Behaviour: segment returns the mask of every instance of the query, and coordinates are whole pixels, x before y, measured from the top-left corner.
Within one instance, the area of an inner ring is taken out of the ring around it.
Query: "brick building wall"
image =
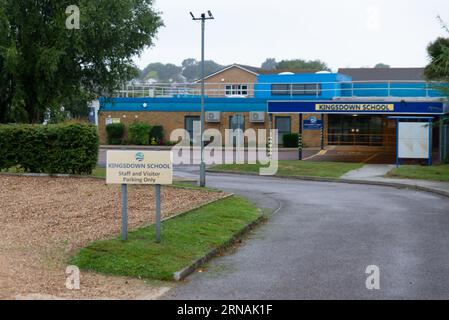
[[[224,97],[225,93],[226,85],[234,84],[237,85],[248,85],[248,97],[254,97],[254,84],[257,80],[257,76],[253,73],[244,70],[235,66],[209,77],[205,81],[206,95],[210,97]]]
[[[185,129],[185,117],[190,116],[200,116],[200,112],[163,112],[143,111],[139,112],[111,111],[99,111],[99,128],[100,144],[107,144],[106,133],[106,118],[120,119],[120,122],[124,124],[126,128],[133,122],[144,122],[153,126],[158,125],[163,126],[164,132],[164,137],[165,141],[169,141],[171,132],[176,129]],[[235,112],[221,112],[221,119],[219,123],[206,123],[205,129],[214,128],[220,131],[222,135],[224,144],[225,134],[225,129],[230,129],[230,117],[236,114]],[[304,143],[309,147],[316,147],[320,145],[320,131],[311,131],[303,130]],[[245,122],[245,130],[251,128],[257,131],[257,129],[269,129],[269,122],[267,115],[264,123],[254,123],[250,122],[250,116],[249,112],[242,112]],[[299,115],[295,114],[277,114],[273,116],[273,128],[275,127],[276,117],[290,117],[291,121],[291,133],[298,133],[299,129]],[[127,133],[125,129],[125,141],[127,138]]]

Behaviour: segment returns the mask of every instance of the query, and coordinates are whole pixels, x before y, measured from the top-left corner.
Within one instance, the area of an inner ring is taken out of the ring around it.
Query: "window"
[[[247,96],[248,94],[248,85],[226,85],[225,90],[225,92],[226,96],[239,95]]]
[[[275,124],[276,128],[278,131],[278,144],[283,144],[283,136],[286,134],[290,134],[291,132],[291,118],[289,117],[276,117],[275,120]]]
[[[195,141],[194,132],[194,123],[196,122],[200,122],[200,117],[198,116],[186,116],[185,119],[185,130],[189,133],[190,137],[190,141],[193,142]]]
[[[272,95],[275,96],[314,96],[321,95],[321,84],[272,84]]]
[[[272,95],[275,96],[289,96],[290,94],[290,85],[288,84],[272,84]]]
[[[241,130],[240,134],[244,133],[245,129],[245,117],[241,114],[236,114],[234,115],[229,117],[229,126],[231,130],[230,135],[233,135],[232,142],[235,147],[237,144],[237,138],[236,133],[235,131],[240,129]]]
[[[292,87],[292,95],[295,96],[312,96],[321,95],[321,84],[293,84]]]

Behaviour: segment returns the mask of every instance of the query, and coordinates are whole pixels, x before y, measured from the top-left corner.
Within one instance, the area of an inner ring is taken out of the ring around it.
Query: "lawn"
[[[352,163],[326,162],[313,162],[292,160],[294,161],[279,161],[279,165],[277,175],[282,176],[314,177],[331,178],[339,178],[343,175],[352,170],[360,169],[364,164]],[[214,171],[231,172],[238,172],[259,173],[259,168],[264,167],[259,164],[226,164],[222,165],[217,165],[210,168]]]
[[[233,235],[241,230],[247,225],[260,217],[261,213],[256,207],[243,198],[232,196],[187,213],[162,223],[162,244],[155,244],[155,225],[131,231],[126,242],[121,241],[119,237],[112,239],[95,242],[80,250],[70,263],[76,265],[82,269],[107,274],[127,276],[150,279],[171,280],[174,272],[181,270],[213,249],[218,247],[231,239]]]
[[[414,165],[404,165],[394,169],[387,174],[387,177],[397,178],[418,179],[424,180],[445,181],[449,181],[449,165],[447,164],[445,165],[424,166]]]

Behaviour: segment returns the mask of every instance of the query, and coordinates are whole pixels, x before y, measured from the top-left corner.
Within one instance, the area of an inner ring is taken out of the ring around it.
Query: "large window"
[[[287,116],[288,117],[281,117],[279,116],[275,118],[275,124],[276,128],[278,131],[278,144],[283,144],[283,136],[286,134],[290,134],[291,132],[291,118]]]
[[[237,95],[247,96],[248,94],[248,85],[234,84],[232,85],[226,85],[225,90],[225,92],[226,96],[230,96]]]
[[[272,84],[271,90],[272,96],[317,96],[321,95],[321,84]]]
[[[289,96],[290,94],[290,85],[288,84],[272,84],[272,95],[275,96]]]

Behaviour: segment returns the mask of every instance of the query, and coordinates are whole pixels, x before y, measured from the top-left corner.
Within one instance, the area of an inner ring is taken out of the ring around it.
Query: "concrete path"
[[[319,182],[311,182],[261,177],[207,174],[208,186],[224,189],[247,197],[262,207],[278,210],[266,224],[255,230],[247,240],[231,254],[213,260],[202,273],[195,273],[164,297],[171,299],[385,299],[389,298],[408,299],[449,299],[449,232],[449,198],[424,192],[386,187]],[[368,275],[364,272],[370,264],[380,267],[380,290],[367,290],[365,284]],[[195,168],[182,168],[176,168],[189,178],[198,174]]]
[[[385,165],[379,164],[375,165],[367,164],[361,168],[356,170],[351,171],[341,177],[342,179],[355,180],[360,180],[399,184],[408,185],[415,187],[417,186],[430,189],[437,190],[444,192],[449,194],[449,182],[443,182],[423,180],[411,179],[406,179],[386,178],[385,175],[396,166],[392,165]]]

